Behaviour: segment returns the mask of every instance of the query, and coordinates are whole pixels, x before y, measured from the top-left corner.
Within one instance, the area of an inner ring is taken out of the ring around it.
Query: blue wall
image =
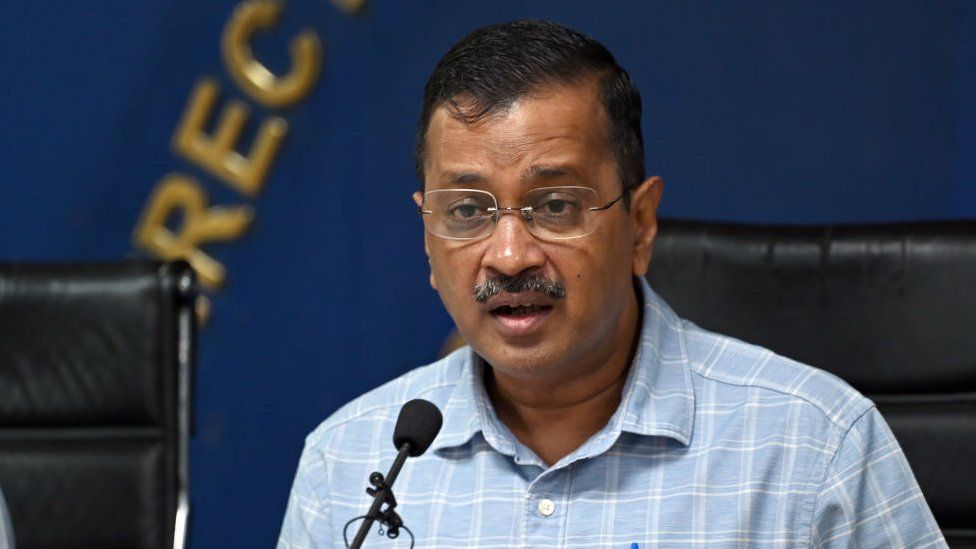
[[[312,96],[282,114],[292,127],[261,195],[247,199],[170,150],[169,142],[195,82],[206,74],[219,79],[226,97],[247,98],[227,77],[219,53],[219,35],[236,1],[22,2],[0,25],[0,60],[5,76],[0,92],[0,254],[3,259],[42,260],[112,259],[138,254],[129,238],[147,198],[162,176],[178,170],[197,178],[214,204],[253,206],[257,219],[245,238],[206,249],[229,269],[226,287],[210,295],[214,315],[202,334],[196,392],[196,432],[192,448],[192,548],[272,546],[304,435],[345,400],[433,358],[452,324],[427,283],[420,224],[409,197],[416,185],[411,168],[412,139],[424,80],[441,54],[465,32],[483,24],[520,17],[553,18],[592,34],[608,45],[645,93],[648,167],[667,181],[663,213],[668,216],[778,223],[843,222],[976,218],[976,6],[973,2],[678,2],[550,0],[532,3],[451,1],[407,2],[376,0],[360,17],[347,15],[325,0],[291,0],[279,27],[257,39],[256,54],[278,70],[287,69],[286,42],[299,28],[312,27],[325,46],[323,73]],[[250,101],[255,121],[269,112]]]

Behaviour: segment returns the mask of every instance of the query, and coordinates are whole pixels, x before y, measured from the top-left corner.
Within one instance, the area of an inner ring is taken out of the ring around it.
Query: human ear
[[[653,176],[642,183],[633,191],[631,203],[630,216],[635,228],[634,234],[632,271],[635,276],[642,277],[647,271],[653,248],[653,243],[657,233],[657,212],[663,192],[664,182],[659,176]]]
[[[430,271],[429,279],[431,287],[436,291],[438,288],[432,266],[430,262],[429,236],[425,229],[424,234],[424,249],[428,259],[428,263]],[[412,195],[413,200],[419,209],[423,205],[423,193],[422,194],[419,190]]]
[[[435,291],[439,291],[438,288],[434,272],[431,264],[429,258],[428,260],[429,267],[430,269],[429,282],[431,286]]]

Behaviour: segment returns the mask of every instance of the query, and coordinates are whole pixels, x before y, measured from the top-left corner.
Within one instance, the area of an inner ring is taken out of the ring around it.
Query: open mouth
[[[488,314],[492,321],[491,326],[503,337],[513,341],[517,340],[529,341],[543,334],[546,323],[558,304],[552,297],[536,292],[521,292],[517,293],[501,292],[490,297],[482,306],[482,311]]]
[[[553,309],[552,305],[535,304],[527,305],[503,304],[490,309],[488,312],[495,321],[495,325],[505,337],[522,338],[538,335],[543,325]]]
[[[507,305],[502,305],[491,310],[490,313],[495,316],[508,317],[518,317],[529,316],[546,311],[552,308],[551,306],[543,305],[511,306]]]

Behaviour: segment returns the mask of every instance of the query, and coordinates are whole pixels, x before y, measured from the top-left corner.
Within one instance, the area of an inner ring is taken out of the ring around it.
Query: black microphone
[[[394,430],[393,439],[394,446],[398,449],[398,455],[385,478],[380,472],[373,472],[368,479],[373,488],[366,488],[366,493],[375,497],[350,547],[352,549],[360,549],[374,521],[378,520],[387,527],[386,535],[392,539],[398,537],[400,527],[404,528],[402,520],[394,511],[397,504],[392,492],[392,487],[407,457],[418,457],[426,451],[436,437],[441,428],[443,420],[441,412],[433,403],[422,399],[415,399],[404,404],[399,413]],[[357,517],[346,523],[346,527],[354,521]],[[382,510],[383,503],[388,506]]]
[[[418,457],[426,451],[441,429],[443,419],[440,411],[433,403],[422,399],[415,399],[406,403],[401,409],[394,429],[393,440],[394,445],[399,451],[405,443],[411,445],[408,453],[409,457]]]

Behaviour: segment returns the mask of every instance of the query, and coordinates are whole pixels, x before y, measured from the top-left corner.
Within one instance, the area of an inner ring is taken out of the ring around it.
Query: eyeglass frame
[[[491,196],[496,206],[492,208],[487,208],[487,213],[492,213],[492,222],[491,229],[482,236],[469,238],[459,237],[449,237],[440,235],[427,230],[432,235],[446,240],[471,242],[488,238],[493,234],[502,214],[506,212],[518,212],[524,222],[529,223],[533,221],[532,216],[533,206],[513,207],[498,207],[499,200],[493,192],[477,189],[458,188],[460,189],[439,189],[437,190],[464,191],[471,191],[487,194]],[[606,211],[634,190],[642,185],[643,181],[627,186],[620,195],[601,206],[591,207],[586,211]],[[543,240],[567,240],[585,237],[591,235],[595,230],[588,233],[560,238],[550,238],[542,237],[530,231],[532,235]],[[426,200],[427,194],[434,191],[423,191],[422,204],[416,207],[423,220],[423,215],[434,215],[433,211],[423,209],[423,204]],[[542,187],[530,189],[524,194],[541,189],[554,189],[572,187],[588,189],[597,194],[596,190],[591,187],[575,186],[564,186]]]

